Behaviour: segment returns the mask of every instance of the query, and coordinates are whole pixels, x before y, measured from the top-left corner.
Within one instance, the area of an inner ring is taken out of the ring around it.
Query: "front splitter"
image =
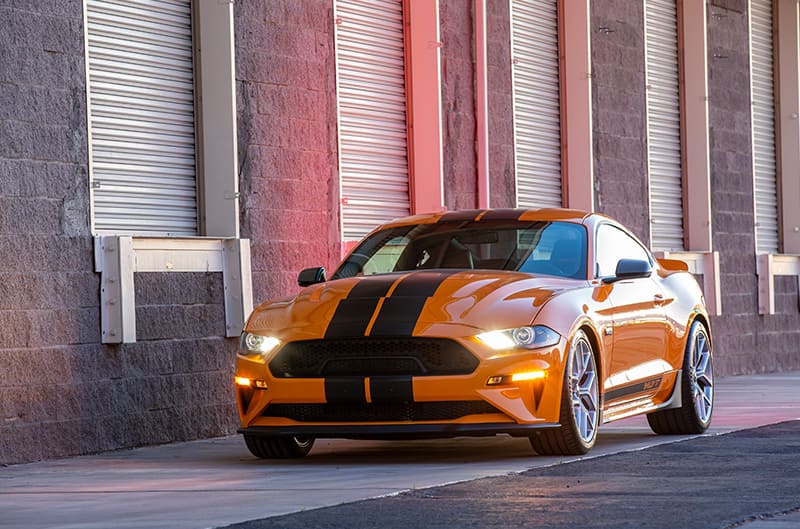
[[[396,424],[364,425],[298,425],[269,427],[261,426],[238,429],[238,433],[263,437],[284,437],[291,436],[302,437],[374,440],[399,440],[449,438],[462,436],[483,437],[503,434],[518,437],[528,437],[538,430],[559,427],[559,423],[514,424],[504,423],[483,423],[481,424]]]

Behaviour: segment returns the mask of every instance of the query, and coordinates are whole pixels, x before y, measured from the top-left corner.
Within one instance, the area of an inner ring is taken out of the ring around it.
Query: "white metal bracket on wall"
[[[774,276],[795,276],[798,282],[798,290],[800,294],[800,256],[792,255],[759,254],[757,258],[758,292],[759,315],[775,314],[775,289]]]
[[[703,276],[703,291],[707,310],[710,315],[717,316],[722,314],[720,279],[719,253],[715,251],[713,252],[705,252],[666,251],[662,252],[653,252],[656,258],[674,259],[683,261],[687,264],[690,273]]]
[[[226,337],[234,337],[240,334],[245,322],[253,307],[250,249],[249,239],[196,237],[188,238],[157,238],[122,236],[100,236],[95,238],[95,268],[101,275],[101,322],[103,343],[132,343],[136,341],[134,272],[223,272],[226,323]]]

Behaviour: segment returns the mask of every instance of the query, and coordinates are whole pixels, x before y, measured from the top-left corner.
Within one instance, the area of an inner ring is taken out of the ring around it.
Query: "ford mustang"
[[[564,209],[499,209],[435,213],[395,220],[377,228],[353,249],[328,280],[324,268],[308,268],[299,273],[300,292],[291,298],[266,302],[255,309],[244,328],[237,357],[235,383],[242,435],[249,450],[259,458],[289,458],[306,456],[316,438],[409,439],[508,434],[528,437],[535,452],[545,455],[584,454],[594,446],[600,424],[644,413],[653,431],[660,434],[702,433],[710,425],[713,403],[712,339],[702,292],[684,262],[657,258],[623,226],[604,215]]]

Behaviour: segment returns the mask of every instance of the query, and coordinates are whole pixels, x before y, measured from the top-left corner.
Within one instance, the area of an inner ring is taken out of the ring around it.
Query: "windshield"
[[[378,231],[362,241],[337,270],[332,279],[356,276],[428,269],[506,270],[580,279],[586,279],[586,229],[581,225],[564,222],[491,221],[452,221],[396,227]]]

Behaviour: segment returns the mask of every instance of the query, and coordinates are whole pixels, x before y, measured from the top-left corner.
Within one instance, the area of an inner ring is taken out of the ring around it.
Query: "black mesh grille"
[[[269,365],[273,376],[280,378],[313,378],[331,376],[429,376],[469,374],[477,368],[479,362],[469,351],[455,341],[444,339],[410,338],[366,338],[353,339],[333,339],[290,342],[283,347]]]
[[[264,411],[263,416],[288,418],[300,422],[379,422],[453,420],[467,415],[478,414],[502,413],[486,401],[448,401],[446,402],[423,402],[328,404],[272,404]]]

